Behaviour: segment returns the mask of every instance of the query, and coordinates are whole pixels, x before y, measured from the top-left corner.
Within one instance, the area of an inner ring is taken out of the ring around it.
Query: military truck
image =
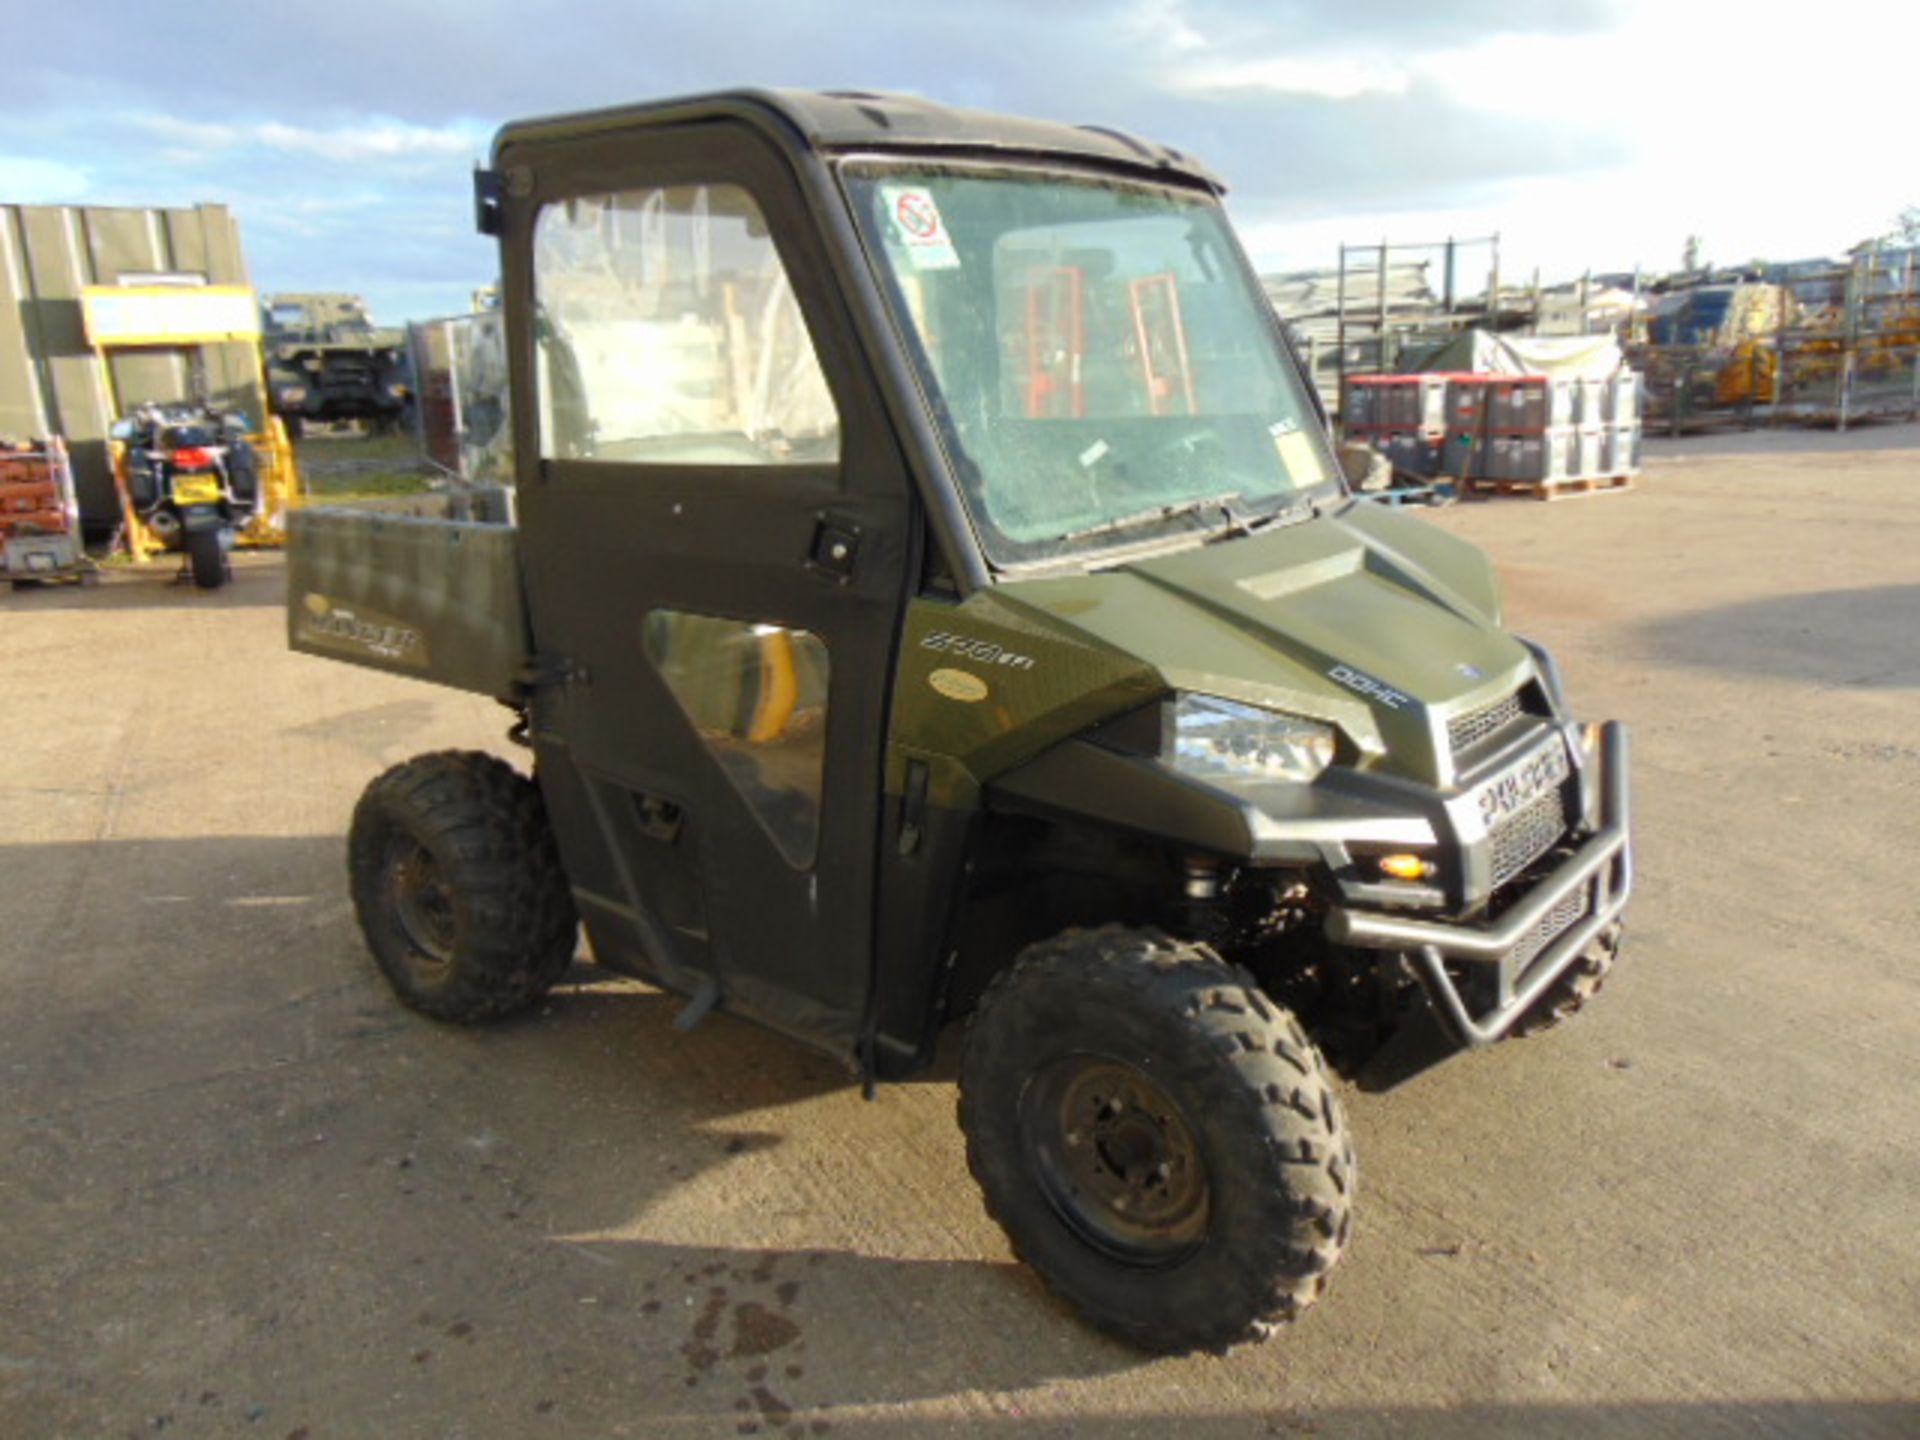
[[[406,373],[406,339],[402,330],[376,328],[361,296],[335,293],[276,293],[263,298],[263,338],[271,410],[285,421],[291,436],[298,439],[306,422],[361,421],[380,431],[391,428],[404,414],[411,394]]]
[[[1583,1005],[1612,967],[1630,885],[1625,731],[1576,721],[1546,650],[1505,630],[1494,569],[1470,544],[1348,491],[1313,393],[1223,215],[1220,182],[1190,155],[1127,134],[954,110],[902,96],[749,91],[510,124],[476,182],[479,227],[500,240],[515,452],[514,525],[304,510],[293,517],[288,630],[294,648],[497,697],[531,773],[479,752],[425,754],[375,778],[353,813],[347,879],[368,947],[403,1002],[440,1020],[476,1022],[530,1006],[574,963],[579,920],[598,964],[684,995],[683,1027],[723,1010],[827,1051],[869,1086],[925,1072],[947,1027],[967,1022],[957,1088],[968,1163],[1017,1253],[1093,1322],[1147,1350],[1227,1349],[1295,1317],[1317,1298],[1349,1237],[1357,1168],[1333,1073],[1384,1087],[1449,1055],[1553,1028]]]

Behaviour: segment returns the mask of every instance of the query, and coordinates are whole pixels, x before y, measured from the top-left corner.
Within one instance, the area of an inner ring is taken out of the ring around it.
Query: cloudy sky
[[[956,103],[1121,127],[1197,152],[1230,182],[1232,212],[1263,269],[1331,264],[1340,240],[1427,239],[1502,231],[1505,274],[1675,266],[1690,232],[1714,262],[1838,253],[1920,201],[1911,100],[1920,11],[1910,0],[1745,0],[972,0],[947,4],[782,0],[463,0],[331,0],[297,7],[211,0],[151,12],[136,4],[12,4],[9,82],[0,89],[0,201],[168,204],[221,200],[236,208],[258,288],[359,290],[387,322],[458,311],[495,270],[489,246],[471,232],[468,171],[499,122],[518,116],[744,84],[905,90]]]

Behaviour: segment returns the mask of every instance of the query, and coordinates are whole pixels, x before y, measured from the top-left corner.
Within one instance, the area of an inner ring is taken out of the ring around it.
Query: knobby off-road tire
[[[969,1025],[958,1109],[970,1168],[1017,1255],[1094,1324],[1143,1349],[1159,1352],[1223,1351],[1294,1319],[1318,1297],[1348,1238],[1356,1169],[1349,1138],[1320,1055],[1288,1012],[1267,998],[1248,975],[1203,945],[1118,926],[1070,931],[1030,947],[991,985]]]
[[[481,753],[449,751],[419,756],[389,770],[371,783],[356,807],[349,836],[350,885],[357,916],[370,950],[403,1003],[436,1019],[472,1023],[504,1016],[537,1001],[569,967],[576,947],[577,918],[554,838],[537,787],[502,761]]]
[[[1514,1025],[1510,1033],[1513,1038],[1529,1038],[1557,1029],[1571,1019],[1602,989],[1619,953],[1622,925],[1616,921],[1603,929],[1588,944],[1577,959]]]
[[[227,576],[226,558],[221,543],[220,531],[216,529],[189,530],[184,538],[191,576],[196,587],[203,589],[215,589],[225,583]]]

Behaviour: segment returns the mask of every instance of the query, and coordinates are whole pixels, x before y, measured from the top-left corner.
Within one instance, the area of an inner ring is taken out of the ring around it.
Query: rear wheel
[[[1225,1350],[1294,1318],[1317,1298],[1348,1237],[1355,1168],[1350,1143],[1321,1058],[1290,1015],[1207,947],[1148,931],[1111,927],[1065,934],[1029,948],[990,988],[968,1030],[959,1108],[970,1166],[1016,1254],[1097,1326],[1152,1351]]]
[[[221,532],[217,527],[188,531],[185,536],[185,545],[192,579],[197,588],[210,589],[221,587],[227,577],[225,550],[221,543]]]
[[[370,785],[356,808],[349,837],[350,882],[355,908],[369,948],[402,1002],[435,1018],[470,1023],[502,1016],[535,1002],[566,971],[574,955],[577,924],[573,903],[537,787],[502,761],[485,754],[449,751],[422,756],[389,770]]]

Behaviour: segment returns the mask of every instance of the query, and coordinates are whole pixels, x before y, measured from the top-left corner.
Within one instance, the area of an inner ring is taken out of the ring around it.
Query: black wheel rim
[[[1177,1104],[1158,1083],[1135,1066],[1108,1056],[1081,1053],[1055,1059],[1037,1073],[1021,1095],[1019,1120],[1022,1142],[1032,1171],[1057,1214],[1084,1242],[1117,1260],[1138,1268],[1163,1268],[1187,1260],[1205,1241],[1210,1215],[1210,1188],[1206,1166],[1193,1130]]]
[[[392,911],[410,953],[412,968],[420,979],[430,981],[442,978],[451,965],[457,934],[457,918],[452,896],[445,883],[438,862],[431,852],[410,836],[396,835],[387,844],[384,869]]]

